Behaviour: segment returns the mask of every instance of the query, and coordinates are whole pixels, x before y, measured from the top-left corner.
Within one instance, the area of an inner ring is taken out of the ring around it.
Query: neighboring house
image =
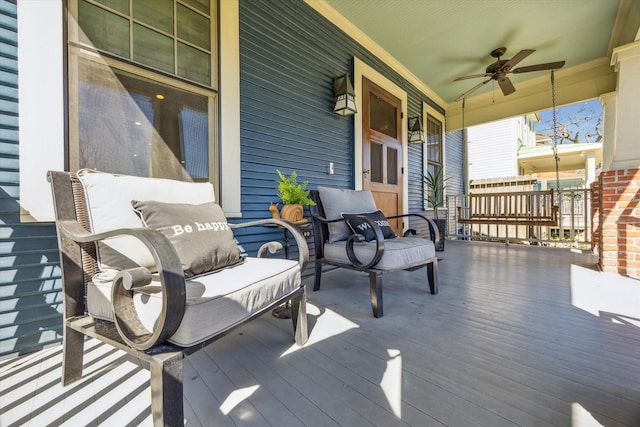
[[[480,125],[472,126],[467,129],[469,177],[470,181],[481,179],[511,177],[520,175],[518,163],[518,152],[521,147],[528,147],[535,146],[535,124],[539,121],[539,117],[535,114],[524,116],[516,117]]]
[[[398,212],[424,211],[423,174],[430,160],[440,167],[451,167],[450,174],[460,183],[461,148],[444,147],[444,105],[439,105],[407,77],[364,48],[303,1],[237,1],[179,0],[166,4],[133,1],[133,9],[118,1],[71,0],[39,2],[0,1],[1,48],[2,134],[3,242],[5,248],[0,285],[1,325],[0,358],[27,353],[57,342],[61,337],[60,272],[46,170],[88,167],[115,172],[213,181],[220,202],[231,221],[270,217],[269,202],[276,202],[276,168],[286,173],[293,170],[314,189],[318,185],[363,189],[397,171]],[[334,114],[333,78],[347,73],[354,85],[359,113],[351,117]],[[440,154],[438,159],[429,159],[424,144],[407,144],[407,118],[416,116],[429,125],[430,149]],[[396,111],[391,122],[365,123],[361,112],[377,99],[386,99],[379,107]],[[252,253],[265,238],[282,239],[282,232],[265,229],[262,235],[238,233],[239,242]],[[379,156],[363,157],[363,139]],[[388,144],[379,144],[375,131],[387,138]],[[327,172],[330,161],[334,166],[332,175]],[[373,130],[362,135],[367,124]]]
[[[522,147],[518,153],[518,161],[520,172],[524,174],[535,174],[540,181],[539,189],[558,188],[558,182],[561,189],[568,188],[588,188],[595,180],[600,171],[602,159],[602,143],[592,143],[558,144],[556,148],[559,161],[558,165],[559,175],[557,180],[555,171],[555,155],[550,141],[541,139],[535,147]]]
[[[535,134],[535,124],[540,120],[536,113],[527,116],[517,117],[469,127],[467,131],[469,166],[469,179],[477,186],[489,181],[494,188],[500,181],[504,181],[504,187],[510,187],[515,177],[519,177],[513,190],[518,192],[523,177],[532,180],[534,189],[556,188],[555,159],[550,138],[541,138]],[[556,149],[559,158],[560,188],[587,188],[595,179],[602,160],[602,143],[580,143],[576,144],[559,144]]]

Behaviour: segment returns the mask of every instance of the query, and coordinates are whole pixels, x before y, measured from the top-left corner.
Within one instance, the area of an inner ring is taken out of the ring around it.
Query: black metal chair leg
[[[315,263],[315,268],[314,285],[313,290],[317,292],[320,288],[321,280],[322,267],[322,263],[320,260],[316,260]]]
[[[369,273],[370,292],[370,296],[373,313],[374,317],[378,318],[383,316],[383,311],[382,278],[382,274],[373,273]]]
[[[429,285],[431,294],[436,295],[438,292],[438,286],[437,263],[437,259],[427,265],[427,272]]]

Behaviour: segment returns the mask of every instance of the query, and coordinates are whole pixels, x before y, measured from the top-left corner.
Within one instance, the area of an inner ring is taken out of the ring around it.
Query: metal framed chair
[[[265,256],[283,247],[279,242],[268,242],[259,249],[257,257],[247,257],[238,265],[187,278],[180,257],[166,234],[151,228],[133,227],[94,232],[97,226],[86,188],[75,173],[50,171],[48,175],[53,194],[64,291],[63,386],[82,378],[84,343],[86,337],[92,337],[135,356],[150,369],[151,401],[154,425],[183,425],[183,358],[215,341],[239,326],[290,300],[295,341],[300,346],[307,341],[306,295],[300,274],[308,260],[308,249],[305,240],[296,228],[283,221],[269,219],[229,225],[231,229],[276,224],[287,229],[298,245],[299,255],[298,261]],[[105,281],[103,275],[110,275],[101,269],[98,242],[124,235],[137,240],[151,255],[156,269],[138,266],[119,270]],[[157,188],[166,200],[165,185],[177,183],[165,180],[104,174],[97,176],[105,181],[100,191],[112,191],[102,200],[117,199],[126,200],[129,189],[147,185]],[[137,193],[153,197],[154,190],[136,188]],[[155,300],[154,307],[145,308],[142,300]],[[210,313],[208,319],[202,319],[202,312]],[[192,183],[179,183],[190,190]],[[124,185],[112,185],[119,180],[124,181]],[[114,202],[113,215],[119,214]],[[207,197],[213,190],[205,188]]]
[[[317,190],[311,191],[310,196],[316,205],[310,207],[314,230],[315,246],[315,269],[314,292],[320,289],[323,266],[328,265],[364,272],[369,276],[370,297],[373,314],[376,318],[383,316],[383,274],[404,270],[412,271],[426,266],[430,292],[434,295],[438,293],[437,265],[438,259],[435,253],[434,243],[439,240],[439,231],[434,221],[420,214],[410,214],[388,217],[387,219],[406,217],[415,217],[428,223],[430,238],[426,239],[416,235],[416,230],[408,229],[403,236],[386,239],[378,222],[372,220],[370,215],[361,215],[377,210],[370,192],[322,187]],[[348,230],[345,234],[347,220],[338,213],[351,213],[350,218],[358,220],[375,233],[375,238],[366,242],[364,236]],[[342,231],[331,230],[332,225],[341,227]]]

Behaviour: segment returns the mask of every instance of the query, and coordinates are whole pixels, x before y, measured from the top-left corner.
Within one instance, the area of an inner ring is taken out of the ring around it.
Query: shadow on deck
[[[385,317],[374,320],[370,308],[367,275],[341,270],[325,273],[321,291],[309,293],[310,340],[303,348],[294,347],[289,322],[266,315],[188,358],[185,368],[185,414],[188,426],[310,425],[449,426],[581,426],[585,425],[640,426],[640,281],[595,271],[592,255],[564,249],[451,241],[441,255],[439,295],[429,295],[425,269],[385,275]],[[0,426],[27,425],[150,425],[149,374],[125,355],[95,341],[86,352],[84,380],[64,388],[60,384],[61,346],[0,362]]]

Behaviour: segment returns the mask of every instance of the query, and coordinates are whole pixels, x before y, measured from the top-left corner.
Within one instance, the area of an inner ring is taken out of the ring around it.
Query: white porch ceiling
[[[447,109],[448,130],[461,126],[461,102],[453,102],[457,97],[482,81],[483,78],[453,82],[456,77],[481,73],[495,60],[489,54],[493,49],[503,46],[508,50],[502,59],[508,59],[524,48],[537,50],[517,66],[522,66],[565,60],[567,64],[556,73],[557,103],[561,105],[593,98],[615,89],[615,75],[610,59],[612,48],[635,41],[640,23],[640,0],[357,0],[306,0],[360,42],[370,42],[366,46],[378,54],[388,54],[419,82],[428,88],[436,101]],[[509,75],[517,91],[506,98],[495,83],[490,81],[466,100],[465,126],[545,109],[551,106],[549,71]]]

